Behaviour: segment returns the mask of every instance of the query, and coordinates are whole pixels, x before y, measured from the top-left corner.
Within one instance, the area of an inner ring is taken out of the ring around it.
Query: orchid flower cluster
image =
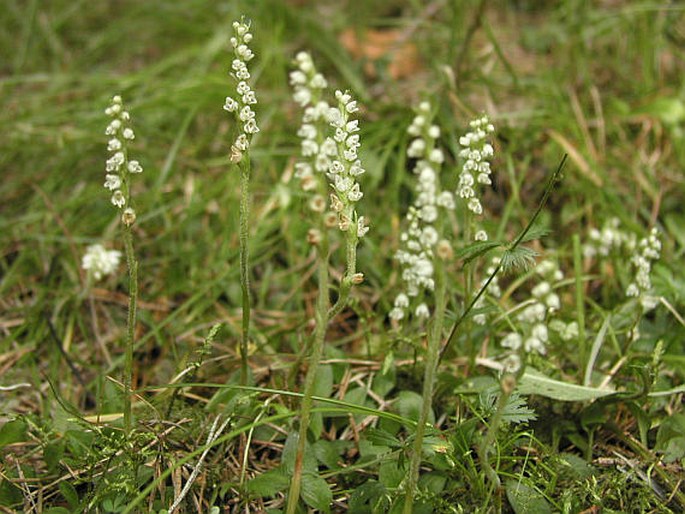
[[[87,247],[86,252],[82,259],[82,268],[88,272],[88,276],[93,278],[96,282],[100,280],[104,277],[115,273],[119,265],[122,253],[116,250],[107,250],[100,244],[95,244]]]
[[[436,147],[436,142],[440,134],[440,128],[432,123],[431,104],[425,101],[419,104],[416,115],[407,131],[413,138],[407,150],[408,158],[417,159],[413,170],[418,179],[416,183],[416,196],[406,215],[407,229],[401,235],[401,248],[396,252],[395,257],[402,267],[402,277],[406,290],[398,294],[389,315],[391,319],[399,321],[405,318],[413,299],[419,299],[419,304],[413,308],[413,315],[421,320],[430,317],[430,310],[423,297],[434,290],[434,259],[436,255],[444,260],[452,254],[451,244],[445,239],[441,239],[439,231],[435,225],[439,218],[439,208],[454,210],[455,206],[454,195],[450,192],[441,190],[439,174],[444,158],[443,151]]]
[[[332,158],[337,155],[337,147],[334,141],[326,136],[328,129],[330,106],[322,97],[324,91],[327,87],[327,82],[323,75],[317,72],[310,54],[306,52],[299,52],[294,60],[298,68],[290,73],[290,82],[294,89],[293,99],[304,109],[302,124],[297,133],[301,140],[301,149],[300,154],[303,159],[297,162],[295,166],[295,175],[300,181],[301,187],[305,192],[316,191],[309,204],[311,209],[315,212],[322,213],[326,210],[326,202],[327,184],[323,177],[330,167]],[[337,221],[338,217],[332,216]]]
[[[626,290],[626,296],[639,298],[642,307],[646,310],[650,310],[657,306],[658,299],[651,294],[652,288],[650,275],[651,273],[652,263],[660,258],[661,248],[661,243],[658,230],[653,228],[648,237],[641,239],[638,245],[639,253],[634,253],[631,259],[635,272],[635,276],[634,281],[630,283]]]
[[[505,371],[517,372],[521,365],[521,354],[536,353],[545,356],[550,338],[549,328],[556,332],[563,341],[570,341],[578,336],[578,325],[575,321],[567,323],[555,317],[561,306],[560,298],[555,291],[565,277],[554,261],[550,260],[543,260],[536,266],[535,271],[542,278],[531,290],[532,298],[526,302],[525,306],[516,317],[518,330],[508,333],[500,342],[501,346],[512,351],[504,360]]]
[[[629,253],[633,253],[637,244],[637,239],[634,234],[626,232],[620,229],[620,223],[619,219],[614,217],[607,220],[604,224],[601,230],[593,227],[589,232],[589,241],[584,245],[583,252],[586,258],[592,258],[598,256],[603,257],[607,257],[614,251],[624,250]]]
[[[358,120],[350,119],[350,115],[358,111],[357,104],[348,93],[337,90],[334,97],[338,100],[338,106],[330,109],[328,117],[329,124],[334,132],[333,138],[327,138],[323,145],[332,145],[331,140],[336,146],[336,153],[332,158],[328,169],[327,176],[335,191],[330,194],[331,207],[338,217],[338,227],[343,232],[353,231],[357,238],[362,238],[369,230],[364,217],[357,215],[355,205],[363,196],[357,178],[365,172],[357,153],[360,143]]]
[[[135,222],[136,212],[131,206],[130,175],[142,173],[143,169],[138,160],[130,160],[128,154],[128,143],[136,138],[134,132],[130,126],[130,113],[124,109],[121,96],[115,95],[112,99],[110,104],[104,112],[113,119],[106,128],[105,134],[110,137],[108,141],[107,149],[111,154],[106,163],[106,179],[103,187],[112,192],[111,203],[123,211],[122,216],[122,221],[126,226],[130,226]]]
[[[601,230],[592,228],[589,233],[589,242],[585,244],[583,251],[586,258],[607,257],[616,252],[621,252],[630,255],[630,260],[635,272],[635,276],[626,289],[626,296],[638,298],[644,310],[650,310],[657,306],[657,298],[651,294],[652,286],[650,278],[652,263],[660,258],[661,248],[658,229],[653,228],[648,236],[638,242],[635,234],[624,232],[620,227],[620,221],[616,218],[612,218],[605,223]]]
[[[223,109],[234,114],[241,128],[241,132],[236,138],[231,148],[231,161],[237,163],[241,161],[244,153],[248,150],[253,135],[260,131],[256,121],[256,116],[251,106],[257,104],[257,98],[247,81],[251,78],[246,64],[253,59],[254,55],[248,45],[252,40],[249,23],[242,20],[233,22],[234,35],[230,40],[235,57],[232,61],[230,75],[236,80],[236,97],[226,97]]]
[[[476,192],[476,184],[489,185],[493,184],[490,177],[491,171],[489,159],[493,158],[494,150],[491,144],[487,142],[487,137],[495,131],[487,116],[483,116],[470,122],[471,131],[459,139],[459,143],[463,148],[458,155],[465,160],[459,178],[457,189],[457,195],[466,200],[468,210],[477,215],[482,214],[483,208]],[[486,240],[487,236],[484,232],[480,231],[476,233],[476,240]]]

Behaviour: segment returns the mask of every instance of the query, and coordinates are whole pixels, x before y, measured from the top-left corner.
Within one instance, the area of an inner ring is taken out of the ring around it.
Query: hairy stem
[[[420,413],[413,446],[403,514],[412,514],[415,491],[418,483],[420,466],[422,458],[423,441],[427,423],[431,412],[435,378],[439,361],[439,354],[446,307],[446,283],[443,263],[437,260],[436,265],[435,286],[436,307],[428,342],[427,354],[425,363],[422,406]]]
[[[250,163],[249,154],[245,153],[239,165],[241,177],[240,224],[239,242],[240,246],[240,277],[242,296],[242,327],[240,348],[241,364],[241,384],[246,385],[248,376],[248,355],[251,301],[249,275],[249,214],[250,204],[249,199]]]
[[[129,275],[129,297],[127,327],[127,331],[125,347],[124,376],[123,382],[124,386],[124,430],[127,437],[130,435],[132,424],[132,381],[133,353],[135,334],[138,289],[137,276],[138,264],[134,255],[132,231],[130,225],[124,228],[124,239],[126,256]]]
[[[329,253],[327,237],[323,234],[318,250],[318,292],[316,308],[316,325],[314,333],[300,412],[300,421],[298,443],[293,474],[288,499],[286,514],[295,514],[300,494],[304,459],[306,449],[307,433],[309,428],[314,391],[319,363],[323,354],[326,332],[329,319],[328,313],[329,307],[329,276],[328,269]]]

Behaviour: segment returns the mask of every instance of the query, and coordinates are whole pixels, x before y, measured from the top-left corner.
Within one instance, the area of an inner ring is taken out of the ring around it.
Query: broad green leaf
[[[637,113],[650,115],[660,119],[664,123],[670,125],[677,125],[685,120],[685,104],[679,98],[673,97],[659,97],[650,103],[637,110]]]
[[[518,385],[517,391],[521,394],[527,395],[534,394],[561,401],[589,401],[615,394],[615,391],[611,390],[582,386],[556,380],[548,377],[533,368],[528,368],[525,372]]]
[[[290,476],[285,473],[283,469],[279,467],[260,474],[247,482],[247,490],[253,494],[262,497],[273,497],[279,492],[287,489],[290,484]]]
[[[413,420],[418,421],[423,401],[421,395],[412,391],[401,391],[398,396],[397,405],[398,410],[402,416]],[[434,416],[431,410],[429,417],[429,422],[434,424]]]
[[[59,489],[62,495],[66,500],[73,511],[79,506],[79,499],[77,491],[71,483],[66,481],[64,481],[59,484]]]
[[[665,419],[661,424],[657,432],[655,449],[663,453],[665,462],[673,462],[685,458],[685,414],[680,413],[676,413]]]
[[[407,475],[407,471],[395,460],[387,460],[380,465],[378,479],[387,489],[394,489],[398,487]]]
[[[18,442],[26,441],[26,435],[27,425],[25,421],[21,419],[15,419],[4,424],[0,429],[0,448]]]
[[[304,473],[302,479],[302,484],[301,497],[307,505],[322,512],[326,513],[330,512],[330,505],[333,499],[332,493],[326,481],[317,475],[309,473]]]
[[[511,506],[516,514],[551,514],[552,510],[550,505],[541,493],[535,489],[523,483],[516,480],[508,480],[505,485],[507,498]]]
[[[298,432],[292,432],[287,437],[282,454],[282,463],[287,473],[292,473],[294,469],[299,437]],[[316,459],[312,451],[309,442],[306,442],[305,447],[305,452],[303,462],[303,470],[306,472],[318,472],[318,467]]]

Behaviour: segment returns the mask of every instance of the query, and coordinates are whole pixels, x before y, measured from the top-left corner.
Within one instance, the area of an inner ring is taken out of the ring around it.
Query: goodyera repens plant
[[[109,138],[107,148],[111,155],[106,162],[106,179],[103,186],[111,192],[111,203],[122,211],[121,220],[123,224],[123,236],[129,276],[129,297],[123,383],[124,387],[124,430],[128,437],[131,431],[132,415],[131,397],[132,393],[132,374],[138,288],[137,277],[138,264],[136,260],[133,247],[132,226],[136,220],[136,212],[132,206],[131,179],[133,175],[142,173],[143,169],[138,161],[130,159],[128,151],[129,142],[135,139],[135,134],[130,125],[130,113],[124,109],[121,96],[117,95],[112,98],[110,105],[104,112],[113,119],[107,127],[105,133]]]
[[[255,57],[249,46],[253,36],[250,30],[250,23],[242,19],[232,24],[234,34],[230,40],[234,53],[230,74],[236,84],[235,97],[227,96],[223,108],[234,115],[239,131],[230,149],[230,161],[239,167],[241,176],[240,231],[239,239],[240,249],[240,277],[242,296],[242,325],[240,349],[241,363],[241,384],[246,384],[248,375],[248,356],[251,301],[249,271],[249,254],[248,247],[249,231],[250,197],[249,186],[251,167],[249,153],[252,137],[260,131],[256,121],[256,115],[251,106],[257,104],[256,95],[248,83],[250,76],[247,64]]]
[[[294,100],[305,109],[298,135],[301,139],[301,159],[297,164],[297,175],[304,190],[312,193],[309,205],[315,219],[314,227],[309,231],[308,239],[317,249],[318,292],[313,340],[311,345],[300,413],[300,422],[294,470],[288,497],[287,514],[295,514],[299,501],[311,411],[319,361],[323,355],[326,332],[329,321],[341,311],[347,303],[352,286],[362,282],[364,275],[356,271],[356,252],[359,241],[369,230],[364,217],[357,214],[356,204],[363,196],[358,179],[365,172],[357,152],[360,144],[359,121],[350,117],[358,111],[357,104],[347,92],[335,91],[337,106],[332,107],[322,98],[327,85],[325,78],[317,72],[310,55],[300,51],[295,60],[297,67],[289,76],[294,89]],[[342,232],[345,242],[345,270],[338,291],[338,299],[333,307],[329,307],[329,239],[327,231],[328,227],[336,227]]]

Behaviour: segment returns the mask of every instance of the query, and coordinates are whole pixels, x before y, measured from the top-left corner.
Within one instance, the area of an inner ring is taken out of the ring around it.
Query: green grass
[[[409,324],[401,333],[393,330],[387,316],[402,280],[393,258],[414,184],[406,154],[413,104],[426,97],[436,106],[444,152],[443,185],[454,190],[460,168],[458,139],[473,116],[488,111],[496,127],[494,186],[484,197],[484,224],[493,240],[512,241],[527,224],[563,154],[569,155],[563,175],[537,222],[549,235],[525,245],[558,263],[565,276],[558,288],[561,319],[580,323],[580,335],[567,343],[555,338],[545,357],[532,355],[528,363],[554,382],[528,374],[516,377],[517,390],[498,408],[501,380],[491,363],[501,355],[500,338],[518,321],[510,309],[529,298],[537,279],[531,270],[500,276],[504,298],[489,302],[492,324],[458,332],[440,364],[433,403],[435,428],[427,430],[415,512],[681,512],[685,507],[682,485],[685,432],[683,408],[685,275],[681,263],[684,253],[685,9],[651,2],[486,2],[479,18],[479,1],[383,1],[355,3],[268,0],[257,2],[10,2],[0,12],[0,170],[0,387],[0,411],[0,510],[7,512],[157,512],[170,506],[208,445],[212,446],[180,512],[258,512],[282,508],[294,462],[299,402],[307,368],[301,354],[312,333],[316,298],[316,259],[307,241],[307,198],[292,175],[299,148],[299,110],[290,97],[288,75],[295,52],[307,49],[335,88],[349,89],[360,102],[361,156],[367,169],[360,208],[372,226],[359,248],[357,266],[366,280],[354,289],[349,307],[330,324],[319,374],[305,467],[308,505],[330,502],[331,512],[399,512],[420,408],[426,329]],[[134,433],[126,440],[119,418],[94,425],[95,416],[120,415],[128,282],[124,268],[87,291],[81,259],[87,245],[98,242],[123,251],[117,213],[103,188],[108,101],[119,92],[132,113],[136,136],[131,150],[146,170],[133,184],[138,217],[133,232],[139,268],[139,308],[134,359]],[[231,22],[243,14],[252,20],[255,58],[251,65],[261,131],[253,140],[251,250],[252,309],[251,387],[239,387],[241,316],[238,243],[239,180],[228,160],[233,119],[220,107],[233,86],[229,79]],[[591,261],[581,255],[590,230],[613,218],[639,239],[658,227],[664,249],[651,274],[655,292],[664,301],[641,318],[624,293],[632,272],[626,255]],[[338,42],[338,34],[345,29],[396,31],[417,49],[416,70],[392,79],[383,59],[373,62],[374,76]],[[450,263],[445,337],[464,309],[462,259]],[[493,441],[488,463],[498,476],[496,484],[479,457],[483,441]],[[207,432],[218,415],[229,424],[213,441]],[[336,284],[344,262],[334,257],[330,274]],[[478,280],[484,276],[487,257],[473,260]],[[596,351],[587,389],[581,389],[594,345]],[[606,379],[618,393],[602,396],[596,388]],[[641,336],[631,343],[628,333],[636,322]]]

